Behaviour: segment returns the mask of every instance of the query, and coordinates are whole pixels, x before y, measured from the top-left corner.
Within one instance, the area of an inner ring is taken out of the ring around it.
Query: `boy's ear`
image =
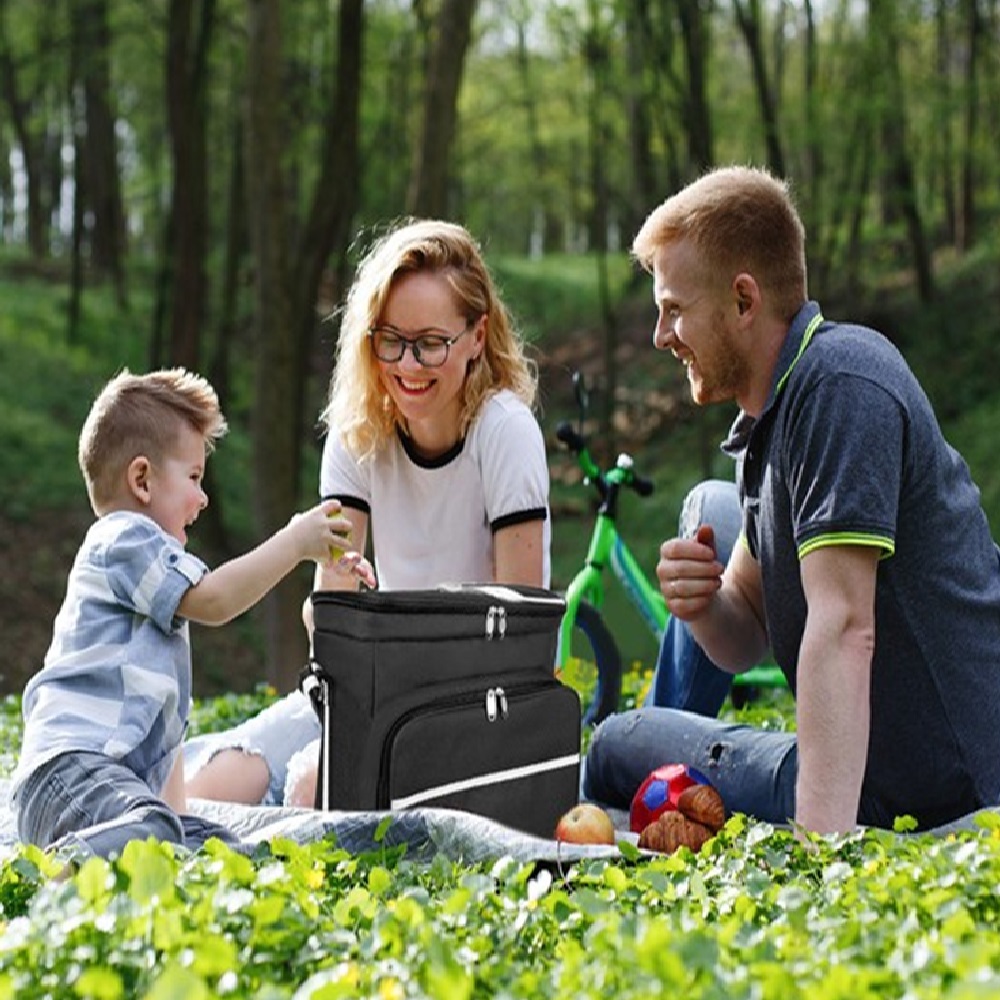
[[[151,463],[145,455],[139,455],[132,459],[127,468],[126,472],[128,488],[131,495],[141,504],[147,504],[151,501],[150,482]]]

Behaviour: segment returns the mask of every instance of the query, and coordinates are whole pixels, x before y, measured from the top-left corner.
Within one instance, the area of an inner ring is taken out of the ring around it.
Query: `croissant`
[[[669,811],[662,814],[653,822],[646,826],[639,836],[638,847],[669,855],[682,846],[686,846],[696,853],[713,835],[712,831],[705,826],[675,811]]]
[[[725,822],[725,807],[720,794],[713,786],[706,784],[698,784],[685,789],[678,798],[677,808],[686,817],[706,827],[714,833],[721,829]]]

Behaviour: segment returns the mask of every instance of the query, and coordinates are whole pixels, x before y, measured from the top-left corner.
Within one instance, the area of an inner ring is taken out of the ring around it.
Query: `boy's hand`
[[[360,553],[349,548],[352,525],[348,519],[340,515],[341,505],[337,500],[325,500],[311,510],[295,515],[287,528],[293,532],[300,546],[301,559],[332,566],[345,575],[353,575],[370,588],[376,588],[375,574],[369,561]]]

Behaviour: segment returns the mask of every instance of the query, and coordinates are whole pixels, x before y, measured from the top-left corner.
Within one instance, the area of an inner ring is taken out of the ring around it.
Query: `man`
[[[644,708],[609,719],[595,735],[587,761],[586,796],[624,807],[648,771],[665,762],[687,762],[701,769],[719,789],[728,807],[775,823],[793,819],[809,830],[840,833],[860,824],[891,827],[896,816],[907,814],[927,829],[1000,800],[1000,557],[966,464],[943,438],[928,400],[895,347],[873,330],[827,321],[808,298],[803,226],[785,185],[762,170],[736,167],[711,171],[652,212],[633,242],[633,254],[653,276],[658,319],[653,343],[684,363],[693,399],[700,404],[735,400],[741,411],[723,448],[735,457],[744,531],[725,568],[717,559],[711,527],[663,544],[657,573],[671,613],[683,621],[715,665],[734,673],[750,668],[770,648],[796,696],[797,735],[766,733],[673,709]]]

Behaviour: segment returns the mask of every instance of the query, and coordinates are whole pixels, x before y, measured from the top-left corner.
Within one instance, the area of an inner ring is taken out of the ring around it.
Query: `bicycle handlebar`
[[[558,424],[555,431],[557,439],[566,445],[577,458],[582,470],[587,477],[592,480],[602,497],[607,495],[608,476],[597,467],[590,455],[587,446],[586,438],[568,422],[564,421]],[[655,488],[654,482],[634,472],[631,456],[621,455],[614,470],[622,472],[613,481],[630,487],[641,497],[647,497],[653,493]]]
[[[586,446],[586,442],[582,435],[577,432],[569,422],[563,421],[558,424],[556,428],[556,436],[558,440],[567,445],[574,454],[579,454]]]

